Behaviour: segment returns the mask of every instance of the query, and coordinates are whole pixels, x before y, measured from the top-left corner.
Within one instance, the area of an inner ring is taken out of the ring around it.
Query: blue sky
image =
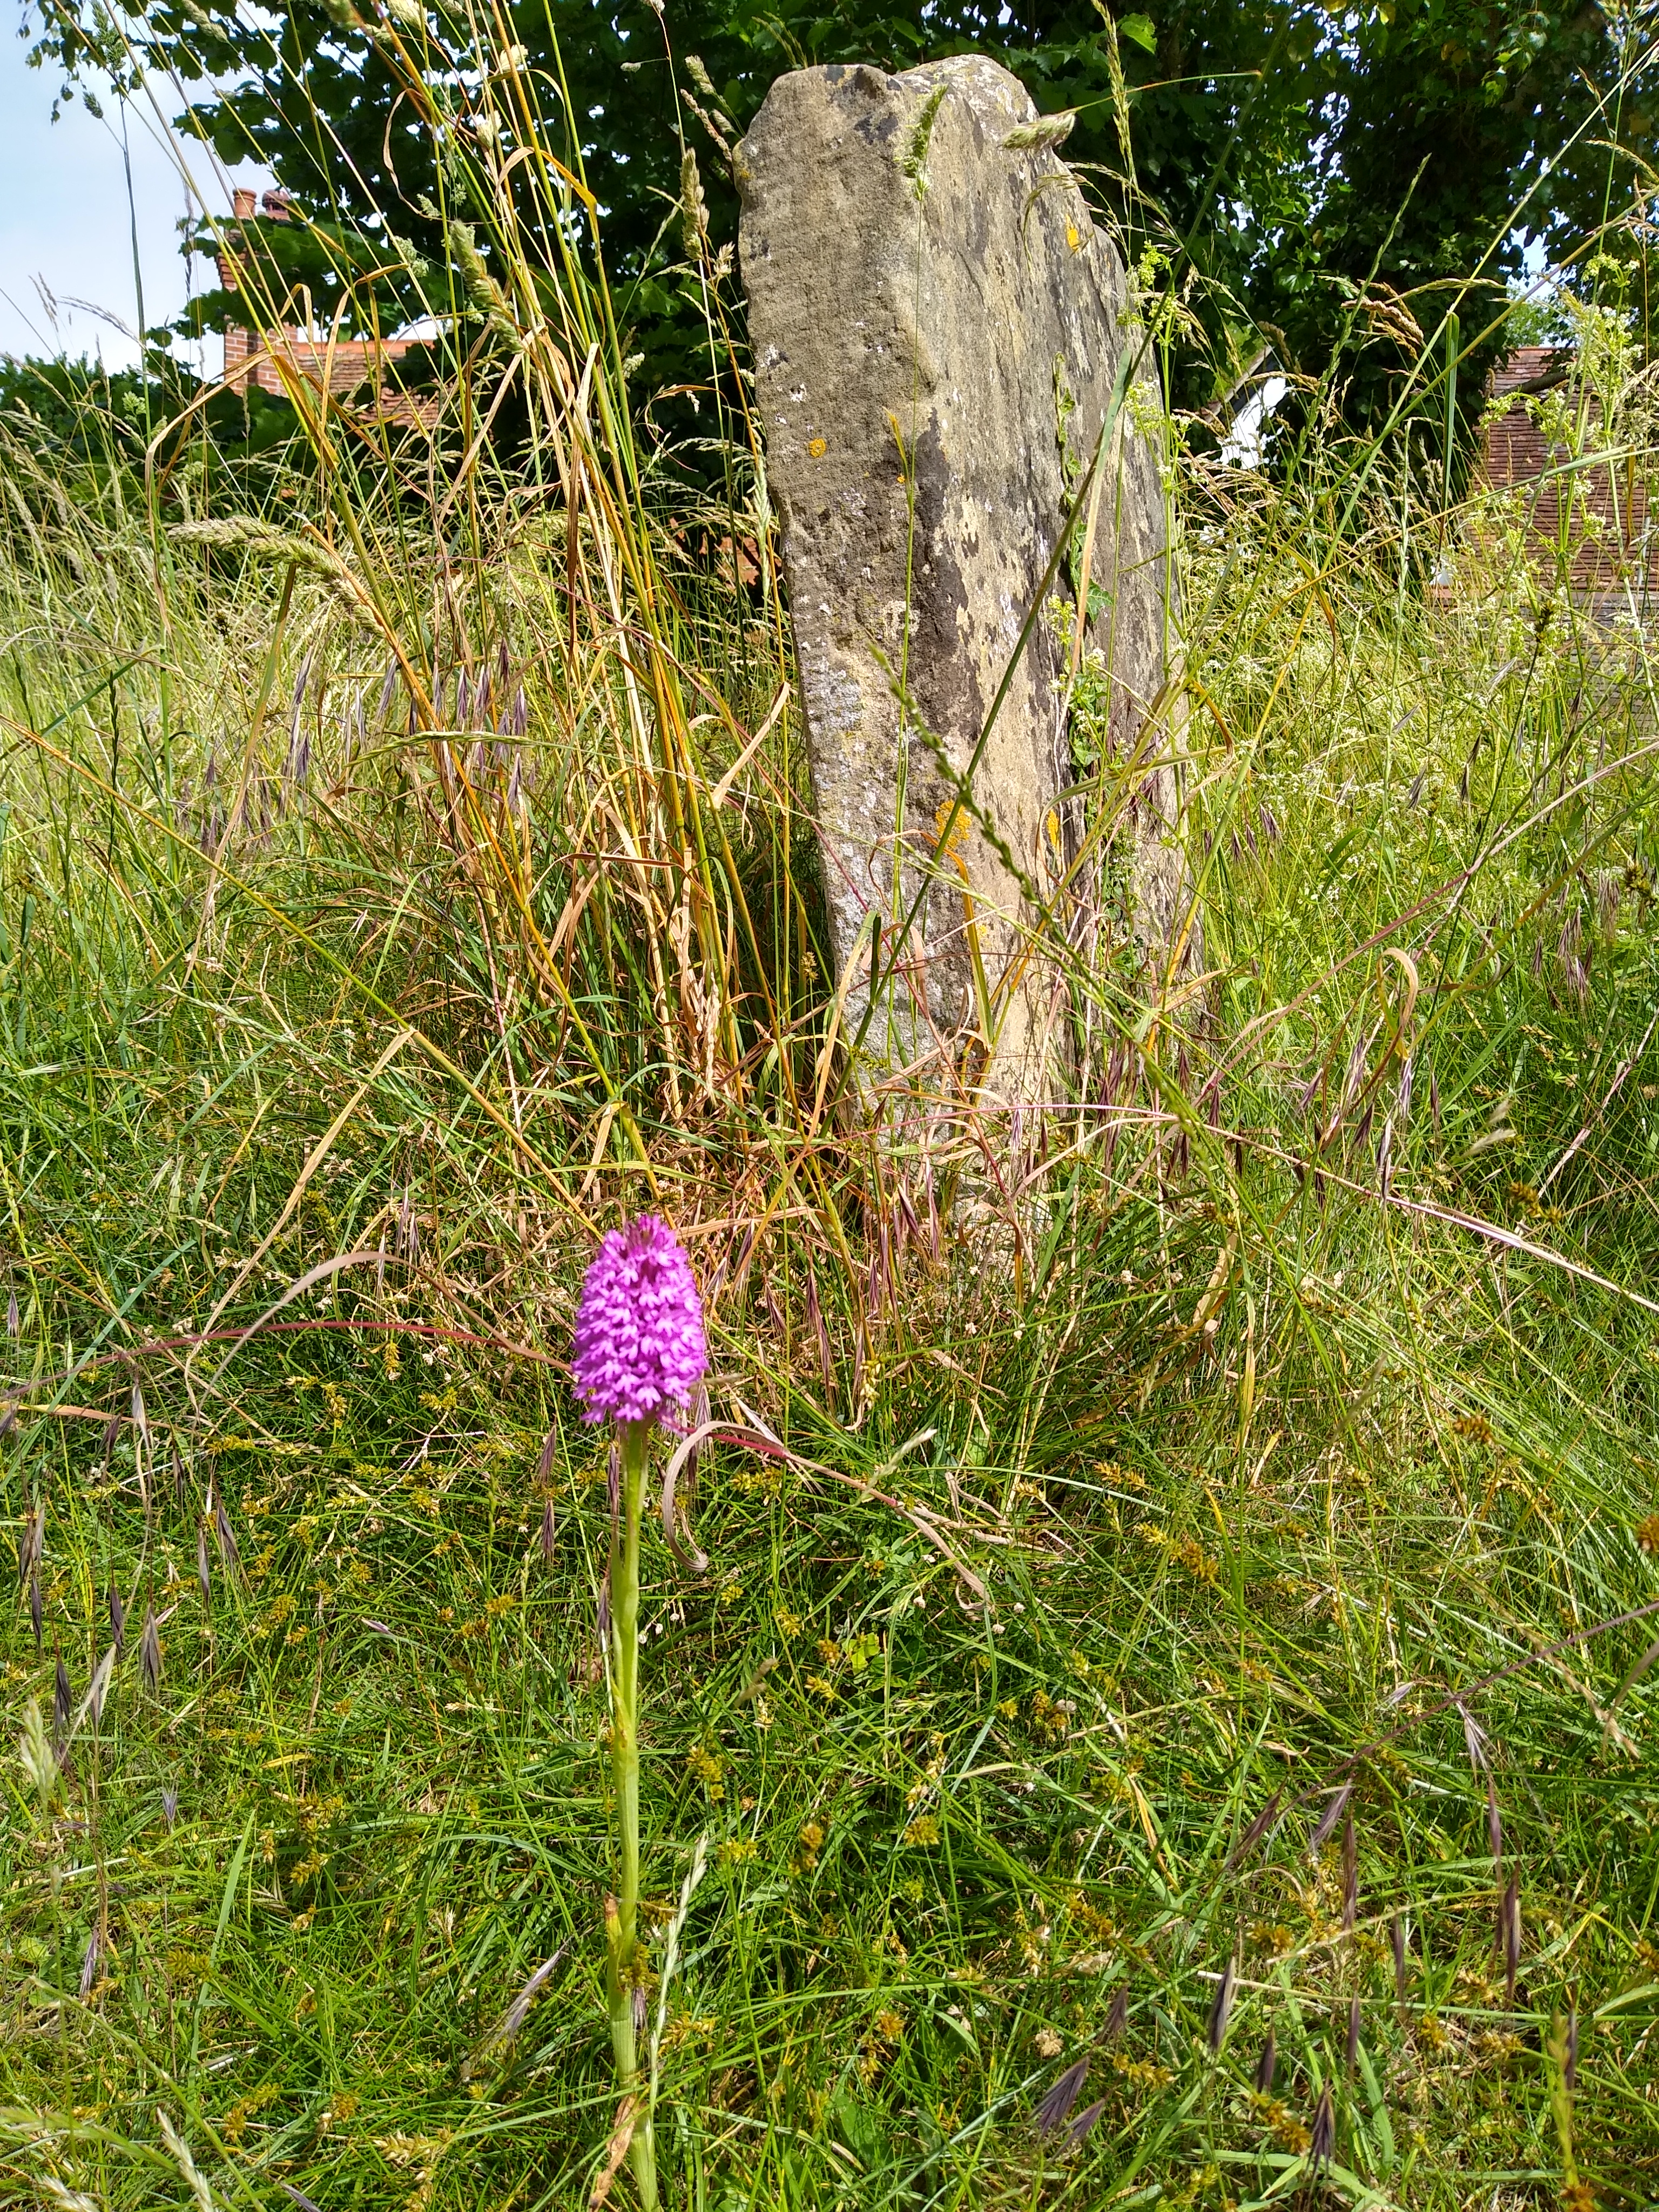
[[[0,36],[0,354],[100,355],[111,368],[129,364],[137,356],[132,340],[71,300],[91,302],[132,330],[137,321],[134,267],[134,222],[146,319],[152,326],[176,317],[186,299],[186,267],[179,250],[179,223],[191,203],[178,157],[164,143],[152,112],[139,105],[125,111],[125,134],[131,173],[131,205],[123,151],[123,110],[110,101],[100,123],[76,101],[55,125],[49,119],[58,74],[29,69],[9,11],[5,36]],[[196,181],[217,206],[228,205],[228,185],[204,149],[192,145],[188,156]],[[55,325],[35,284],[38,276],[58,303]],[[237,171],[238,179],[258,181],[258,170]],[[198,265],[197,289],[210,281]]]

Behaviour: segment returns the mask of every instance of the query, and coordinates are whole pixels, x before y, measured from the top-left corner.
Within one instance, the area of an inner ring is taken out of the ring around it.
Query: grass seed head
[[[1513,2007],[1522,1948],[1522,1917],[1520,1905],[1518,1874],[1512,1873],[1506,1886],[1500,1911],[1500,1940],[1504,1966],[1506,2003]]]
[[[97,2199],[88,2194],[72,2189],[52,2175],[42,2172],[34,2177],[33,2185],[58,2212],[103,2212]]]
[[[239,1547],[233,1527],[222,1494],[216,1485],[212,1500],[212,1526],[222,1564],[227,1571],[234,1575],[239,1565]]]
[[[38,1504],[26,1517],[19,1552],[19,1583],[26,1586],[31,1577],[37,1573],[42,1559],[44,1545],[45,1504]]]
[[[1089,2063],[1086,2056],[1073,2062],[1060,2075],[1039,2103],[1035,2116],[1035,2124],[1039,2136],[1048,2136],[1066,2120],[1088,2076]]]
[[[162,1668],[162,1646],[153,1605],[148,1605],[140,1644],[141,1667],[146,1685],[153,1693],[159,1691]]]
[[[1352,1783],[1343,1784],[1332,1800],[1315,1827],[1310,1838],[1309,1846],[1310,1852],[1316,1853],[1333,1834],[1346,1812],[1352,1790]]]
[[[25,1710],[18,1747],[19,1760],[26,1778],[33,1789],[44,1811],[58,1784],[58,1766],[38,1699],[32,1698]]]
[[[1323,2167],[1329,2165],[1334,2156],[1335,2145],[1335,2118],[1331,2087],[1328,2082],[1322,2089],[1316,2102],[1309,2132],[1308,2156],[1311,2168],[1316,2174]]]
[[[1237,1971],[1237,1959],[1230,1958],[1223,1972],[1212,2004],[1207,2026],[1207,2042],[1212,2051],[1219,2051],[1224,2040],[1235,1994]]]
[[[1472,1770],[1478,1774],[1486,1771],[1487,1766],[1487,1735],[1475,1720],[1462,1699],[1454,1701],[1463,1726],[1466,1747]]]
[[[198,2168],[187,2145],[164,2110],[158,2108],[157,2119],[163,2141],[189,2191],[198,2212],[216,2212],[215,2203],[209,2184]]]

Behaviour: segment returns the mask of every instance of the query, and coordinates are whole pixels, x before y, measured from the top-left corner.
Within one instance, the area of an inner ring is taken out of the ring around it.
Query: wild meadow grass
[[[1659,1632],[1656,714],[1641,632],[1594,624],[1483,498],[1450,523],[1419,484],[1364,490],[1334,445],[1288,483],[1190,469],[1182,479],[1189,866],[1202,907],[1204,970],[1160,981],[1103,927],[1057,930],[1042,949],[1065,994],[1071,1087],[1017,1121],[937,1074],[855,1112],[821,941],[805,775],[763,491],[738,441],[727,509],[677,529],[631,426],[619,340],[589,264],[513,258],[503,219],[496,313],[543,426],[534,498],[447,421],[432,457],[337,409],[309,427],[258,507],[175,454],[179,496],[82,459],[67,481],[15,425],[0,588],[0,1109],[7,1354],[0,1498],[20,1570],[7,1623],[1,2142],[9,2201],[64,2206],[562,2206],[589,2201],[614,2123],[601,1925],[612,1850],[599,1589],[610,1537],[605,1442],[580,1423],[565,1362],[593,1233],[647,1206],[672,1218],[702,1280],[720,1423],[646,1530],[641,1797],[665,2201],[698,2208],[1104,2205],[1651,2203],[1659,2187],[1658,1668],[1630,1679]],[[1113,864],[1097,850],[1066,920],[1099,921]],[[1107,762],[1085,799],[1098,828],[1120,804]],[[1613,392],[1583,437],[1631,436]],[[729,569],[746,519],[760,580]]]

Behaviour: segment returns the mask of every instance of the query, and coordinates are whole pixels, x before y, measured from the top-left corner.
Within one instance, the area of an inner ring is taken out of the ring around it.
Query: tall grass
[[[708,1296],[719,1431],[662,1501],[645,1643],[653,1732],[642,1748],[665,2195],[701,2207],[1261,2203],[1318,2186],[1352,2203],[1645,2203],[1659,2162],[1651,2045],[1659,1972],[1652,1764],[1656,1577],[1653,705],[1644,634],[1600,628],[1487,495],[1449,519],[1431,466],[1377,462],[1357,507],[1352,455],[1316,441],[1291,482],[1188,466],[1182,481],[1193,869],[1207,969],[1162,1007],[1104,927],[1045,943],[1077,1039],[1072,1091],[1013,1127],[947,1077],[852,1114],[817,911],[806,785],[763,476],[734,416],[727,503],[688,515],[647,447],[581,181],[542,159],[511,194],[483,138],[427,104],[410,58],[409,97],[451,148],[453,360],[429,441],[304,395],[294,453],[243,501],[185,437],[143,479],[9,434],[0,696],[8,751],[0,884],[6,1515],[21,1567],[9,1629],[3,2150],[20,2202],[572,2205],[593,2189],[613,2124],[599,1940],[608,1852],[598,1590],[608,1538],[605,1468],[562,1371],[591,1234],[649,1196],[688,1239]],[[1599,400],[1560,423],[1568,486],[1600,455],[1641,473],[1644,372],[1607,343]],[[507,58],[487,80],[520,143],[551,143]],[[504,388],[532,426],[511,467],[479,428]]]

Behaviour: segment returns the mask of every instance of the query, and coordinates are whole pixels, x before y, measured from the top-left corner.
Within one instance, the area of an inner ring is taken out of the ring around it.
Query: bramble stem
[[[621,1425],[621,1498],[611,1534],[610,1568],[611,1667],[611,1759],[619,1857],[617,1895],[607,1908],[608,1994],[618,2091],[641,2100],[629,2153],[643,2212],[654,2212],[658,2203],[653,2129],[639,2079],[635,2006],[639,1981],[638,1918],[640,1885],[638,1699],[639,1554],[650,1423],[640,1420]]]

